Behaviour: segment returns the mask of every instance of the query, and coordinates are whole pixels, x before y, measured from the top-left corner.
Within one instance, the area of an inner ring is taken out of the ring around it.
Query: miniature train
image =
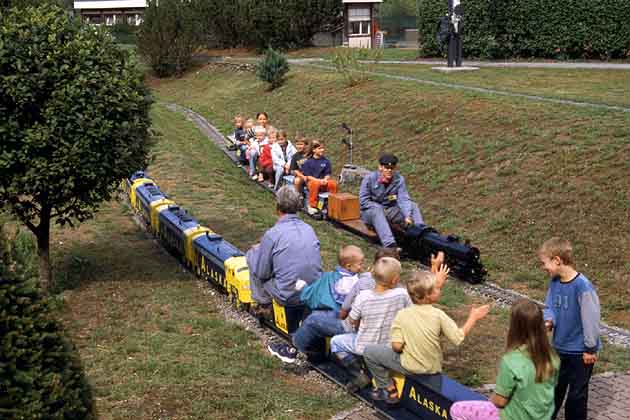
[[[209,282],[217,289],[228,296],[235,305],[243,310],[250,311],[253,302],[249,286],[249,271],[244,254],[237,248],[208,227],[201,226],[187,211],[168,198],[144,172],[137,172],[123,182],[123,188],[128,195],[131,207],[143,218],[148,230],[160,240],[164,247],[184,265],[199,277]],[[484,397],[442,374],[427,376],[418,375],[406,376],[396,373],[395,378],[401,402],[395,406],[389,406],[383,402],[371,401],[368,396],[369,389],[359,390],[353,394],[372,405],[388,419],[417,420],[450,419],[449,410],[454,401],[486,399]],[[286,307],[274,302],[272,319],[260,319],[287,341],[307,314],[304,306]],[[310,362],[314,368],[338,384],[347,385],[350,377],[347,372],[326,355],[319,360]],[[428,230],[425,235],[432,233]]]

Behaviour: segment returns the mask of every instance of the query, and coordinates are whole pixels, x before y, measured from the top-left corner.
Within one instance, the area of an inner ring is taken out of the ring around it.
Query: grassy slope
[[[261,110],[269,111],[273,125],[327,140],[328,151],[337,172],[346,158],[340,142],[339,123],[346,122],[355,128],[357,162],[371,167],[379,153],[386,150],[397,153],[402,161],[400,168],[411,187],[411,193],[421,204],[427,221],[441,230],[455,232],[469,238],[480,248],[493,280],[542,298],[548,281],[536,266],[535,249],[551,235],[565,236],[575,243],[579,270],[585,271],[598,286],[606,320],[614,324],[630,327],[628,290],[630,283],[628,255],[630,250],[630,240],[625,232],[630,231],[630,165],[625,157],[630,150],[630,114],[607,112],[429,87],[406,82],[379,79],[351,88],[345,87],[335,74],[294,66],[286,85],[269,94],[251,74],[221,71],[208,67],[192,72],[185,78],[161,82],[155,89],[161,99],[192,107],[227,132],[232,116],[240,111],[250,116]]]

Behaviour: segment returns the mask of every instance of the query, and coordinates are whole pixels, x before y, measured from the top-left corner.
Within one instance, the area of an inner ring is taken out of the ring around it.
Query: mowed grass
[[[630,328],[628,289],[630,285],[630,239],[626,233],[630,230],[630,165],[627,156],[630,151],[630,114],[550,104],[420,85],[410,82],[378,79],[350,88],[344,85],[341,77],[332,72],[293,66],[286,85],[270,93],[251,73],[235,73],[208,66],[197,70],[180,79],[160,81],[155,87],[156,95],[163,101],[178,103],[198,111],[225,132],[229,132],[233,116],[239,112],[251,116],[262,109],[270,113],[272,125],[289,130],[291,137],[297,132],[324,140],[336,174],[347,159],[347,153],[341,142],[340,123],[345,122],[355,129],[355,162],[373,168],[377,157],[383,151],[395,152],[401,159],[400,170],[405,175],[412,195],[421,205],[426,221],[441,231],[457,233],[479,247],[492,280],[542,299],[549,281],[538,266],[535,251],[545,239],[558,234],[574,242],[578,270],[583,271],[593,280],[599,291],[605,321]]]
[[[491,89],[521,94],[542,96],[552,98],[626,107],[630,107],[630,70],[555,69],[533,68],[496,68],[482,67],[476,71],[446,74],[431,69],[432,65],[413,65],[378,64],[369,66],[375,72],[412,77],[418,79]]]

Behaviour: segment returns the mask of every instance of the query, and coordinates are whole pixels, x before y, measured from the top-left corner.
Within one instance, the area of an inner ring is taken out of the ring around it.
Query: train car
[[[450,268],[452,275],[471,284],[478,284],[485,280],[487,273],[481,261],[479,250],[466,242],[462,242],[456,235],[442,235],[434,228],[424,225],[415,225],[403,231],[394,231],[397,241],[402,247],[405,256],[418,261],[428,266],[430,265],[431,255],[435,255],[439,252],[443,252],[445,256],[445,262]]]
[[[204,235],[197,235],[193,242],[193,265],[197,274],[204,279],[214,284],[227,294],[229,290],[227,280],[226,265],[226,261],[232,258],[244,256],[242,252],[232,244],[222,238],[222,236],[208,230]]]
[[[145,184],[149,183],[153,183],[153,180],[145,175],[145,172],[139,171],[133,174],[134,179],[130,178],[127,182],[127,186],[126,190],[128,193],[131,206],[136,210],[140,210],[135,206],[137,202],[136,192],[137,188]]]
[[[250,275],[245,256],[235,256],[225,260],[224,264],[226,273],[227,291],[230,298],[235,305],[240,308],[249,309],[250,306],[254,301],[251,295],[250,282]]]
[[[128,195],[129,195],[131,187],[134,181],[141,178],[150,178],[148,177],[147,177],[144,171],[136,171],[129,177],[121,181],[120,186],[123,191]]]
[[[159,223],[158,236],[162,241],[170,252],[181,259],[187,267],[191,268],[194,266],[193,241],[196,237],[210,231],[208,228],[203,227],[184,209],[175,205],[169,205],[159,213],[158,217]]]
[[[151,182],[152,183],[144,183],[136,188],[136,202],[134,206],[142,215],[147,225],[151,227],[151,230],[156,236],[159,231],[159,213],[175,203],[166,197],[155,184]]]

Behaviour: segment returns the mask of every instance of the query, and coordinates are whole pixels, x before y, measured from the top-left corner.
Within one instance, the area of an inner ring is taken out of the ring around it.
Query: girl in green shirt
[[[550,420],[554,409],[554,388],[557,380],[559,361],[549,342],[541,310],[536,303],[523,298],[513,306],[507,340],[507,351],[501,359],[495,392],[489,401],[463,401],[453,404],[450,411],[452,420]]]

